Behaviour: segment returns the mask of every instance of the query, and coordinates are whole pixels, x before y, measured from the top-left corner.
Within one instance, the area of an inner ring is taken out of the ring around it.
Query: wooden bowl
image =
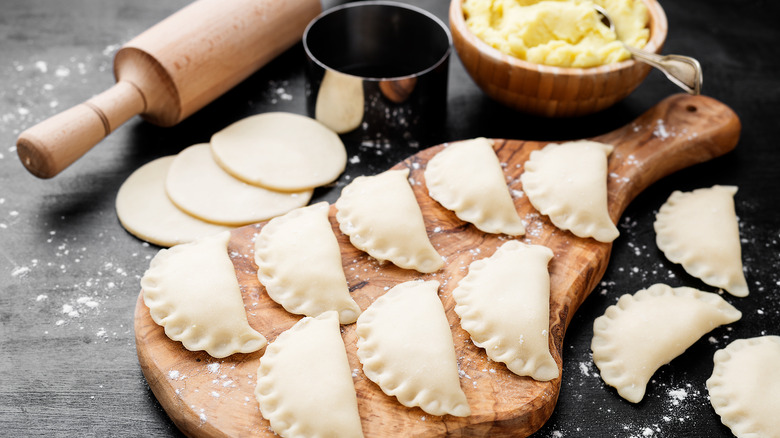
[[[617,63],[588,68],[555,67],[528,62],[503,53],[484,42],[471,32],[466,25],[461,0],[451,0],[449,17],[454,46],[466,70],[479,87],[491,98],[508,107],[530,114],[549,117],[570,117],[591,114],[607,108],[629,95],[644,79],[652,68],[648,65],[631,59]],[[666,16],[657,0],[642,0],[648,8],[650,36],[644,50],[657,53],[661,50],[666,38],[668,27]]]

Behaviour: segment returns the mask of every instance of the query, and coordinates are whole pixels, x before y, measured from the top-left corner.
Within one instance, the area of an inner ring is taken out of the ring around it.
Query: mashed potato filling
[[[563,67],[593,67],[629,59],[630,55],[620,41],[639,49],[647,43],[649,36],[647,7],[639,0],[464,0],[463,7],[467,26],[477,37],[504,53],[534,63]],[[595,3],[605,9],[615,24],[616,33],[601,22],[601,16],[592,8]]]

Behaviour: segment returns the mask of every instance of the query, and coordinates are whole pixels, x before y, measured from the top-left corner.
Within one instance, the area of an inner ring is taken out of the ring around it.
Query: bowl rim
[[[639,63],[633,59],[592,67],[562,67],[539,64],[523,60],[504,53],[486,43],[474,34],[467,26],[462,8],[463,0],[451,0],[449,15],[450,26],[454,28],[452,34],[458,34],[482,54],[491,58],[498,62],[506,63],[513,67],[561,76],[572,76],[595,75],[630,69]],[[648,8],[650,37],[642,50],[659,53],[663,46],[668,32],[668,24],[665,12],[657,0],[641,0]]]

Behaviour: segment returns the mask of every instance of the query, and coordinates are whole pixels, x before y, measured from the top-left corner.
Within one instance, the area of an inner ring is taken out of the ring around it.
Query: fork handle
[[[631,53],[634,59],[648,64],[660,70],[673,82],[690,94],[698,96],[701,92],[701,88],[703,80],[702,70],[699,62],[695,59],[691,57],[679,55],[660,55],[642,50],[626,45],[626,47]]]

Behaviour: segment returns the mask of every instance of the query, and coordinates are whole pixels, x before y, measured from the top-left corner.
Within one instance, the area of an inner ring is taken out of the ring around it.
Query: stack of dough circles
[[[193,241],[206,236],[229,230],[227,226],[208,223],[198,219],[178,209],[170,200],[165,191],[165,179],[175,156],[166,156],[147,163],[131,174],[119,189],[115,205],[119,221],[128,232],[141,239],[157,245],[168,247]]]
[[[252,185],[233,177],[222,169],[213,158],[208,143],[192,145],[180,152],[170,166],[166,180],[166,192],[176,206],[193,216],[205,221],[224,225],[241,226],[269,219],[307,204],[312,196],[312,189],[296,192],[280,192]]]
[[[325,185],[334,181],[345,170],[347,157],[346,150],[338,135],[322,124],[311,118],[291,113],[272,112],[248,117],[232,124],[212,136],[211,144],[215,160],[231,175],[250,184],[281,191],[299,191]]]
[[[212,142],[193,145],[174,156],[164,157],[142,166],[125,181],[117,194],[116,208],[119,221],[127,231],[142,240],[165,247],[186,243],[229,229],[271,219],[308,204],[315,188],[335,181],[346,167],[346,149],[337,134],[316,120],[296,114],[275,112],[247,117],[214,134]]]

